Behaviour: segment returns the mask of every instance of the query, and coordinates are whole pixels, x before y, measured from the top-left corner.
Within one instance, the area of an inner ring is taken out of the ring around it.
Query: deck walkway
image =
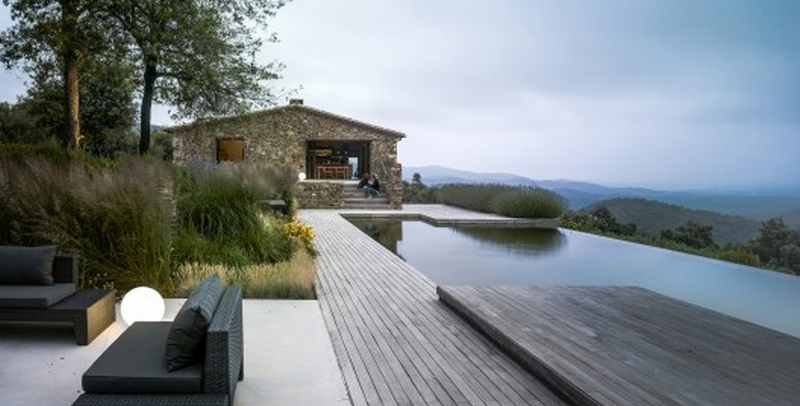
[[[664,296],[641,288],[610,287],[439,287],[440,298],[493,338],[531,370],[537,371],[581,405],[624,406],[688,405],[751,406],[796,406],[800,398],[800,339]]]
[[[451,206],[436,204],[404,204],[402,211],[392,210],[372,210],[364,209],[338,210],[341,214],[351,217],[420,219],[437,226],[451,226],[455,225],[468,226],[492,226],[515,227],[556,228],[560,226],[560,219],[529,219],[505,217],[489,213],[480,213]]]
[[[384,248],[344,219],[336,211],[318,210],[302,210],[299,215],[316,231],[318,278],[317,293],[321,309],[353,403],[357,406],[364,405],[567,405],[540,381],[528,373],[438,300],[435,285],[418,271]]]

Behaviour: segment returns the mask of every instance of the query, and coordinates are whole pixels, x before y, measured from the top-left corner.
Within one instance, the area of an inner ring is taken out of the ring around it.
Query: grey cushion
[[[84,374],[82,378],[83,389],[89,393],[201,393],[202,385],[203,367],[202,363],[196,363],[174,372],[168,372],[164,363],[165,342],[170,329],[170,322],[136,322],[129,327],[94,363]]]
[[[169,371],[174,371],[191,364],[202,357],[205,347],[206,332],[223,292],[223,287],[219,275],[214,274],[202,282],[193,292],[181,308],[174,320],[167,339],[165,355],[166,364]]]
[[[37,285],[0,285],[0,307],[7,308],[47,308],[60,301],[68,297],[76,292],[76,285],[71,283],[58,283],[49,286]]]
[[[19,246],[0,246],[0,284],[45,285],[53,285],[52,266],[56,251],[56,246],[25,247]]]

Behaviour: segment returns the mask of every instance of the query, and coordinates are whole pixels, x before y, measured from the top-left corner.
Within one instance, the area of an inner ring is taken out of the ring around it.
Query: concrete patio
[[[245,333],[245,379],[238,385],[235,402],[236,406],[289,405],[346,405],[350,403],[343,381],[317,301],[271,300],[247,300],[243,302]],[[0,325],[0,403],[4,406],[70,406],[81,393],[81,375],[94,361],[127,327],[118,315],[116,322],[86,347],[76,345],[72,329],[69,325],[6,323]],[[171,320],[184,300],[180,299],[168,299],[164,320]]]

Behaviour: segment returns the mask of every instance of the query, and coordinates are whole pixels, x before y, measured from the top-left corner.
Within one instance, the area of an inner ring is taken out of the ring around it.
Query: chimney
[[[303,105],[304,103],[303,99],[290,99],[289,101],[289,105]]]

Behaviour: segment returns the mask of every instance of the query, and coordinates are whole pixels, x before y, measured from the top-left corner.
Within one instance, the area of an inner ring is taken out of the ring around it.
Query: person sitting
[[[365,187],[369,182],[369,175],[368,173],[364,173],[360,180],[358,184],[358,189],[361,189]]]
[[[380,189],[380,184],[378,180],[376,175],[373,174],[369,179],[367,183],[364,188],[365,193],[365,197],[372,198],[379,195]]]

